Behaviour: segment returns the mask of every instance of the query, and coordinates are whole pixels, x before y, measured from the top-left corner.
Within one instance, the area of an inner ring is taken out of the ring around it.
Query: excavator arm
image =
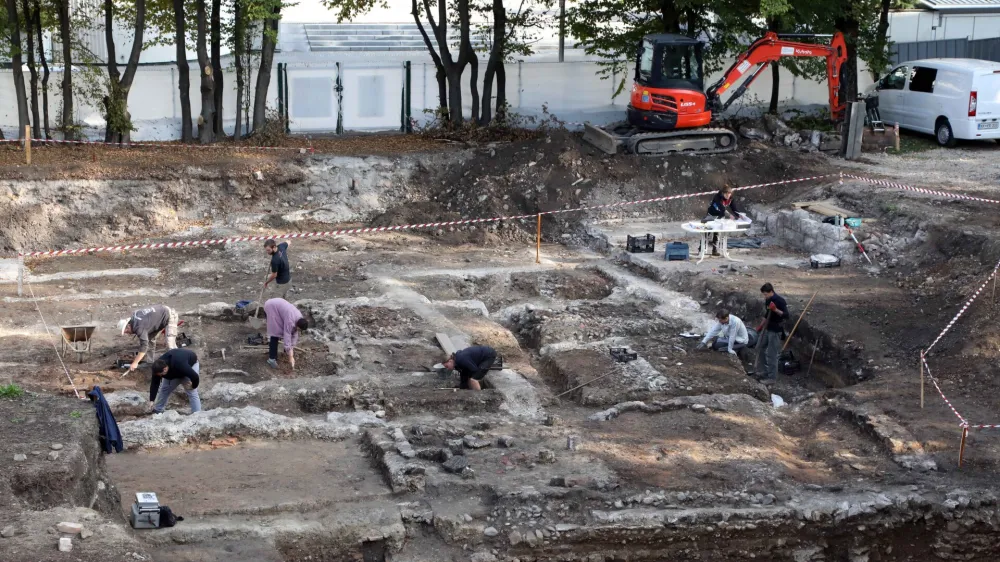
[[[829,99],[831,118],[836,122],[843,118],[846,104],[840,101],[841,68],[847,57],[847,49],[845,40],[842,34],[838,32],[833,35],[829,45],[812,44],[787,40],[793,38],[818,37],[814,35],[779,35],[769,31],[749,47],[726,72],[721,79],[707,89],[706,94],[710,108],[714,113],[719,114],[724,111],[737,99],[742,96],[753,82],[768,65],[786,57],[825,57],[827,64]],[[737,87],[726,101],[722,102],[721,97],[725,92],[748,73],[746,79]]]

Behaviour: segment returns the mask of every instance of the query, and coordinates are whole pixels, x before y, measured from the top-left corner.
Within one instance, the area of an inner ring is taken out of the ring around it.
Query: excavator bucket
[[[588,123],[584,123],[584,140],[606,153],[612,155],[616,154],[621,143],[620,138],[605,130],[594,126]]]

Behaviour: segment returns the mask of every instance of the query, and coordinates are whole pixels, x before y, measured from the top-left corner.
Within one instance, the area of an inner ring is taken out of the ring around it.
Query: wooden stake
[[[920,372],[920,406],[922,410],[924,407],[924,391],[925,387],[924,366],[924,356],[922,351],[920,357],[920,366],[919,364]]]
[[[820,340],[818,337],[813,349],[810,360],[806,375],[806,378],[808,378],[811,372],[811,370],[815,356]]]
[[[967,441],[968,429],[967,427],[963,427],[963,430],[961,439],[959,461],[958,465],[960,469],[963,464],[964,458],[964,454],[965,446]]]
[[[992,296],[993,304],[994,308],[996,305],[996,295],[997,277],[996,273],[994,273],[993,280],[994,281],[993,286],[993,292]]]
[[[25,125],[25,148],[26,164],[31,166],[31,129],[30,125]]]
[[[537,216],[537,223],[536,246],[536,264],[540,264],[540,253],[541,237],[542,215],[539,213]]]
[[[608,377],[617,373],[617,369],[615,369],[601,376],[597,377],[577,386],[570,389],[555,396],[556,399],[564,395],[579,389],[592,383],[597,381]]]
[[[817,290],[812,296],[805,307],[794,325],[792,330],[789,334],[782,348],[781,347],[781,352],[784,352],[791,340],[798,326],[811,304],[818,293]]]

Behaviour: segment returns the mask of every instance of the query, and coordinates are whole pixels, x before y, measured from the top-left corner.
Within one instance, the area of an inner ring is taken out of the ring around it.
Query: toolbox
[[[630,235],[627,238],[626,248],[629,253],[651,253],[655,251],[655,235],[647,234],[644,236],[638,236],[634,237]]]
[[[626,363],[638,359],[638,355],[637,352],[629,352],[627,348],[623,347],[614,347],[610,349],[610,355],[615,362],[622,363]]]
[[[160,519],[160,508],[156,494],[151,492],[140,492],[135,494],[135,502],[131,505],[130,523],[133,529],[155,529],[159,527]]]
[[[810,256],[810,265],[812,269],[838,267],[842,264],[840,258],[827,254],[817,254]]]
[[[683,261],[689,259],[689,244],[682,242],[671,242],[666,245],[665,254],[665,261]]]

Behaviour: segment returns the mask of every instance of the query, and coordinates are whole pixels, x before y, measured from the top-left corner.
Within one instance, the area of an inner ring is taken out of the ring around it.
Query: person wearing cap
[[[289,359],[289,363],[293,369],[295,365],[294,354],[294,348],[298,340],[299,332],[308,329],[308,322],[294,305],[282,298],[268,299],[264,304],[269,340],[269,357],[267,362],[270,367],[277,368],[278,344],[279,339],[283,341],[283,347]]]
[[[176,340],[177,336],[178,316],[173,309],[164,305],[154,305],[139,309],[133,312],[129,318],[122,319],[118,324],[118,329],[123,336],[133,335],[139,338],[139,348],[129,368],[130,372],[135,370],[145,356],[150,350],[150,342],[154,341],[161,331],[165,332],[166,342],[168,350],[177,349]]]
[[[459,389],[481,390],[480,382],[484,379],[495,362],[497,357],[497,352],[489,346],[472,346],[461,350],[449,356],[443,365],[446,369],[459,371],[460,377]]]
[[[152,374],[150,386],[150,400],[153,404],[153,413],[163,413],[170,396],[178,386],[183,386],[188,397],[192,415],[202,410],[197,388],[199,384],[200,367],[197,355],[193,351],[183,348],[169,350],[158,358],[152,365]]]

